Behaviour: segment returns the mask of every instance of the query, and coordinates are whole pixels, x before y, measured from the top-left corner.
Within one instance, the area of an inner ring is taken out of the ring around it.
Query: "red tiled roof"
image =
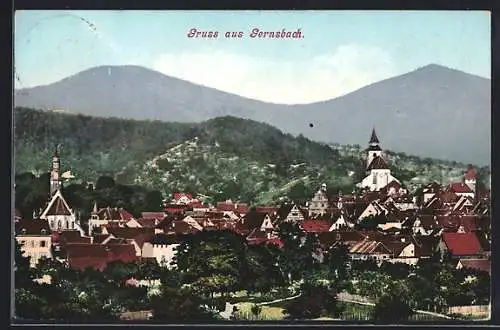
[[[141,249],[145,241],[147,241],[154,236],[154,228],[135,228],[124,227],[120,228],[108,228],[108,232],[117,238],[134,239]]]
[[[65,245],[75,243],[90,243],[91,238],[87,237],[81,236],[81,233],[77,230],[70,230],[68,231],[62,231],[59,235],[57,240],[61,245]]]
[[[189,199],[193,199],[193,197],[191,193],[184,193],[178,192],[174,192],[173,195],[173,199],[177,201],[178,200],[184,196],[188,197]]]
[[[61,197],[57,196],[55,200],[50,209],[48,210],[47,215],[71,215],[71,213],[69,209],[65,206],[64,202]]]
[[[451,183],[449,187],[450,190],[456,193],[473,193],[473,192],[466,184],[462,183]]]
[[[84,269],[88,267],[100,270],[103,270],[109,262],[120,260],[124,262],[129,262],[137,260],[134,247],[132,244],[111,244],[107,245],[83,243],[71,243],[66,245],[66,252],[70,266],[75,269]]]
[[[484,259],[460,259],[460,263],[462,264],[463,268],[469,269],[473,269],[485,272],[491,273],[491,264],[490,260]]]
[[[141,218],[144,219],[154,219],[163,220],[165,216],[164,212],[142,212],[141,214]]]
[[[15,231],[16,235],[26,235],[47,236],[51,235],[51,230],[47,221],[48,220],[36,219],[30,220],[20,219],[15,225]],[[44,234],[41,232],[44,231]]]
[[[388,169],[388,166],[385,160],[380,156],[375,156],[369,165],[367,169],[367,170],[378,169]]]
[[[132,214],[122,208],[115,208],[108,207],[98,210],[98,211],[95,215],[101,220],[120,220],[127,221],[133,218]]]
[[[265,213],[273,214],[274,213],[278,210],[277,209],[275,206],[258,206],[255,208],[256,212]]]
[[[141,219],[143,218],[135,220],[144,228],[155,228],[156,224],[157,226],[156,222],[158,221],[162,222],[163,218],[159,219],[153,218],[154,219],[149,218],[147,219]]]
[[[119,211],[121,218],[121,219],[125,220],[129,220],[133,218],[133,215],[127,211],[123,209],[120,209]]]
[[[94,244],[101,244],[109,237],[113,237],[113,235],[109,234],[95,234],[93,240]]]
[[[443,240],[447,247],[451,252],[455,256],[461,256],[476,255],[481,253],[482,251],[480,243],[477,237],[474,233],[443,233],[442,236]]]
[[[305,232],[328,232],[332,224],[332,222],[327,220],[307,220],[302,223],[302,227]]]

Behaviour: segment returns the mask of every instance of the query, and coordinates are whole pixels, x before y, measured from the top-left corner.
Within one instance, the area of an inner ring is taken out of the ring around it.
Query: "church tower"
[[[52,166],[50,178],[50,191],[52,197],[61,187],[60,170],[60,161],[57,144],[56,146],[54,154],[52,158]]]
[[[382,154],[382,150],[379,145],[379,143],[380,143],[375,131],[375,128],[373,128],[367,151],[368,155],[367,156],[367,162],[366,167],[370,167],[369,166],[375,157],[383,155]]]

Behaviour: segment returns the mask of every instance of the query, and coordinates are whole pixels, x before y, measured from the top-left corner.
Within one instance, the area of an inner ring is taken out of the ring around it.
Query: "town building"
[[[387,162],[382,155],[382,151],[379,140],[374,129],[373,129],[367,150],[366,169],[366,176],[357,186],[363,189],[367,189],[370,191],[379,191],[393,181],[400,183],[400,181],[391,175],[391,171],[388,166]]]

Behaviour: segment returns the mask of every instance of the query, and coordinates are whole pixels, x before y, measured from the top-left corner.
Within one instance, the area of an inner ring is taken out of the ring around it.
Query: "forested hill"
[[[311,141],[303,136],[293,137],[267,124],[233,117],[220,117],[200,123],[181,123],[153,121],[140,121],[110,118],[102,118],[43,111],[24,108],[15,108],[15,173],[30,172],[40,174],[49,171],[51,159],[56,143],[60,145],[62,171],[70,171],[74,176],[73,182],[95,182],[98,177],[104,175],[113,176],[119,184],[137,184],[156,189],[168,194],[174,190],[189,191],[205,195],[210,200],[232,199],[260,203],[275,201],[286,195],[292,198],[302,200],[311,194],[322,182],[349,192],[362,174],[362,148],[358,146],[327,145]],[[434,180],[448,181],[459,178],[465,168],[465,164],[414,157],[389,152],[388,156],[396,176],[409,185]],[[484,168],[480,173],[487,173]]]

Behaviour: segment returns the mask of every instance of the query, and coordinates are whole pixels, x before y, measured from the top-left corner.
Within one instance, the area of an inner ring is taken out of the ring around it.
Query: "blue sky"
[[[484,11],[288,11],[234,11],[17,11],[15,17],[15,50],[16,88],[29,87],[51,83],[83,70],[100,65],[139,65],[159,71],[165,74],[247,97],[278,103],[304,103],[328,99],[342,95],[371,83],[416,69],[427,64],[434,63],[490,78],[490,14]],[[300,28],[304,37],[300,39],[283,40],[271,39],[252,39],[247,36],[252,28],[268,31],[282,30],[294,31]],[[186,35],[191,28],[207,31],[220,31],[217,39],[190,39]],[[246,35],[241,39],[226,39],[222,34],[227,31],[243,31]]]

